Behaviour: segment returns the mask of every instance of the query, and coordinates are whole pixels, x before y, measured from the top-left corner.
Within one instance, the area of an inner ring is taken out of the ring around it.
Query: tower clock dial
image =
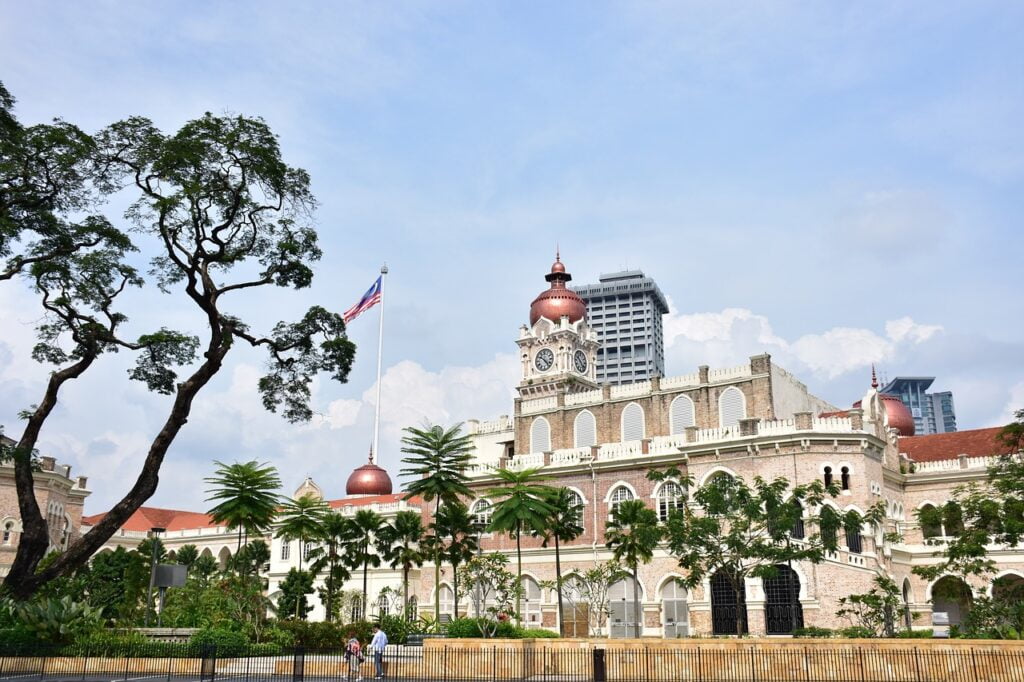
[[[581,374],[585,374],[588,366],[588,362],[586,354],[581,350],[576,350],[574,354],[574,365],[577,372]]]
[[[546,372],[551,368],[554,362],[554,354],[550,349],[544,348],[538,352],[535,358],[535,365],[538,370],[542,372]]]

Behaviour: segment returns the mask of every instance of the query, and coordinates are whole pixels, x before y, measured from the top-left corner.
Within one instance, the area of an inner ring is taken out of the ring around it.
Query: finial
[[[369,448],[369,452],[368,461],[373,464],[373,448],[372,443]]]
[[[872,376],[871,387],[876,390],[879,386],[877,378],[874,364],[872,364]]]
[[[556,241],[556,262],[560,262],[560,248],[558,243]]]

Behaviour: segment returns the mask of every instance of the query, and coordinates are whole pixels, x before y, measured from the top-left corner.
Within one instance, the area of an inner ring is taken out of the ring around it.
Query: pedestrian
[[[380,625],[375,623],[372,627],[373,631],[373,636],[370,645],[371,650],[373,654],[375,667],[375,679],[383,679],[384,675],[383,660],[383,656],[388,643],[388,639],[386,634],[380,627]]]
[[[356,637],[354,632],[350,630],[344,652],[344,658],[348,665],[348,672],[347,679],[356,682],[361,682],[362,678],[361,674],[360,665],[364,659],[359,641]]]

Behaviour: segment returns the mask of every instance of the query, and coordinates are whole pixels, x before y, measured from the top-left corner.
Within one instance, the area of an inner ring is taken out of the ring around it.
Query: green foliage
[[[216,647],[218,657],[228,657],[240,655],[249,648],[249,640],[243,632],[222,627],[209,627],[201,629],[192,635],[188,643],[197,647],[212,646]]]
[[[498,623],[494,633],[488,636],[495,638],[516,639],[559,638],[558,634],[547,630],[522,628],[507,620]],[[445,633],[448,638],[471,638],[476,639],[484,637],[483,633],[491,626],[477,621],[481,619],[471,618],[460,618],[450,621],[446,627]]]
[[[968,612],[959,628],[959,636],[974,639],[997,639],[1016,640],[1021,639],[1024,632],[1024,604],[1019,595],[1000,595],[996,598],[980,597],[974,599]]]
[[[175,561],[179,564],[184,565],[190,568],[195,564],[199,557],[199,553],[197,547],[193,544],[186,544],[178,549],[175,556]]]
[[[639,582],[638,569],[639,565],[649,563],[653,557],[653,553],[664,534],[664,529],[659,524],[657,514],[646,506],[642,500],[633,499],[621,502],[615,506],[605,532],[606,545],[613,552],[613,560],[623,563],[630,569],[634,581],[635,637],[641,637],[642,609],[639,594]]]
[[[412,621],[397,615],[385,615],[378,619],[381,629],[385,632],[391,644],[405,644],[408,634],[423,634],[424,630],[420,621]]]
[[[279,585],[281,594],[275,607],[280,618],[296,618],[303,621],[313,608],[306,597],[313,593],[313,576],[308,572],[299,570],[295,568],[291,568],[283,581]]]
[[[76,639],[98,631],[102,626],[103,617],[100,609],[81,602],[75,602],[69,595],[59,599],[44,599],[36,601],[18,603],[14,607],[16,617],[23,627],[34,635],[37,641],[58,644],[70,643]]]
[[[420,514],[412,511],[398,511],[392,523],[381,529],[381,543],[382,559],[393,568],[402,568],[402,603],[403,611],[409,608],[408,592],[409,574],[413,568],[421,566],[426,558],[425,549],[422,545],[425,533]]]
[[[351,574],[345,560],[345,547],[350,540],[353,527],[346,518],[337,512],[329,511],[323,515],[319,522],[315,535],[319,542],[310,552],[310,571],[315,575],[323,575],[323,584],[317,588],[319,598],[324,605],[328,620],[339,620],[345,581],[349,579]]]
[[[427,544],[435,550],[442,561],[446,561],[452,568],[455,601],[454,607],[457,613],[461,591],[459,584],[459,566],[472,558],[478,547],[478,536],[481,530],[465,504],[461,502],[451,502],[443,505],[439,508],[430,526],[431,536]]]
[[[828,628],[810,626],[795,629],[792,634],[796,638],[829,638],[834,635],[834,631]]]
[[[848,619],[855,626],[869,632],[871,637],[891,636],[901,603],[900,590],[892,579],[884,575],[877,575],[873,580],[873,587],[869,592],[841,597],[839,601],[840,606],[835,615]]]
[[[508,555],[496,552],[490,554],[473,557],[465,564],[458,569],[459,584],[470,599],[474,616],[473,621],[480,629],[479,636],[486,638],[495,637],[501,621],[515,612],[515,604],[522,592],[521,582],[507,569]]]
[[[264,532],[274,519],[280,499],[277,491],[282,486],[276,468],[266,463],[260,464],[254,460],[243,463],[237,462],[229,465],[219,461],[214,475],[203,480],[214,487],[208,489],[208,501],[217,501],[216,505],[208,511],[214,523],[226,523],[229,529],[238,529],[254,535]]]
[[[930,639],[934,637],[934,630],[929,628],[927,629],[902,630],[896,633],[896,638],[907,639]]]
[[[590,636],[599,637],[610,613],[608,592],[611,586],[628,575],[620,563],[613,561],[597,562],[592,568],[574,573],[566,579],[563,589],[568,601],[587,605],[588,626]]]
[[[101,552],[93,557],[89,570],[86,588],[86,597],[89,604],[102,609],[103,617],[109,622],[132,624],[140,615],[142,611],[149,574],[149,559],[140,555],[137,551],[128,552],[122,547],[118,547],[114,550]]]
[[[367,644],[372,637],[372,623],[363,621],[347,624],[343,624],[332,622],[312,622],[289,620],[277,621],[275,628],[288,633],[294,638],[294,644],[309,649],[327,649],[343,647],[348,638],[350,633],[354,634],[361,643]]]
[[[299,568],[302,569],[303,553],[303,548],[310,540],[321,535],[324,518],[330,512],[327,504],[320,499],[310,494],[306,494],[294,500],[286,500],[277,512],[275,536],[289,542],[298,540],[299,546]]]
[[[856,625],[848,627],[842,628],[836,631],[839,636],[844,638],[857,639],[874,638],[878,636],[874,630],[865,626]]]

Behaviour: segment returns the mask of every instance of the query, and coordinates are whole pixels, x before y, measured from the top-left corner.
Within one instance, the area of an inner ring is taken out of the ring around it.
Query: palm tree
[[[337,601],[344,583],[350,577],[350,573],[343,560],[343,551],[352,538],[352,525],[347,518],[337,512],[329,511],[322,517],[316,539],[321,542],[310,553],[311,564],[310,571],[315,576],[322,572],[326,572],[324,586],[321,591],[321,598],[324,603],[328,622],[333,620],[339,605]]]
[[[627,565],[630,569],[633,580],[635,626],[637,639],[641,636],[641,614],[638,584],[638,567],[640,563],[648,563],[653,557],[653,552],[661,539],[663,532],[657,514],[640,500],[635,499],[621,502],[614,508],[611,519],[605,529],[606,546],[613,550],[613,559]]]
[[[466,470],[470,463],[473,446],[471,437],[461,434],[461,423],[446,430],[438,425],[421,429],[407,427],[402,442],[402,452],[410,456],[401,461],[409,466],[399,473],[412,479],[405,486],[405,500],[420,496],[426,503],[434,502],[434,516],[436,517],[442,503],[455,503],[462,497],[470,497],[472,492],[467,485]],[[435,609],[435,619],[440,619],[440,578],[441,560],[435,542],[432,554],[434,565]]]
[[[225,523],[229,530],[238,529],[238,542],[236,553],[241,550],[243,530],[246,535],[261,533],[269,527],[275,515],[280,498],[276,491],[280,489],[281,482],[275,468],[267,463],[259,464],[255,460],[243,463],[238,462],[228,465],[216,460],[216,475],[203,479],[214,487],[207,490],[207,501],[219,501],[208,513],[214,523]]]
[[[306,494],[294,500],[289,500],[284,503],[278,513],[278,524],[275,536],[287,542],[299,540],[298,570],[302,572],[302,564],[307,543],[321,534],[323,520],[329,510],[327,504],[320,499],[310,494]]]
[[[421,566],[425,558],[423,550],[420,545],[423,539],[425,531],[422,524],[420,514],[410,511],[401,511],[396,514],[393,524],[389,525],[382,529],[384,554],[384,558],[393,569],[401,566],[403,578],[403,617],[408,618],[409,603],[408,592],[409,573],[413,567]]]
[[[569,542],[576,539],[582,535],[585,529],[581,524],[582,505],[578,504],[574,493],[566,487],[558,489],[556,497],[552,499],[553,512],[548,520],[546,531],[540,535],[543,539],[542,546],[546,548],[553,539],[555,551],[556,575],[556,590],[558,602],[558,615],[560,631],[564,622],[561,564],[560,566],[560,541]]]
[[[344,554],[348,565],[353,568],[362,568],[363,572],[362,602],[364,618],[369,612],[367,597],[368,585],[368,567],[380,567],[380,556],[374,549],[380,544],[378,536],[379,530],[384,523],[382,517],[371,509],[360,509],[348,521],[347,541],[344,547]]]
[[[454,617],[459,618],[458,566],[472,558],[478,547],[477,530],[474,517],[464,503],[458,502],[442,506],[430,527],[438,541],[440,553],[451,565],[453,569]]]
[[[177,552],[175,557],[178,564],[190,567],[195,563],[199,556],[197,548],[194,544],[185,544]]]
[[[549,519],[555,509],[551,502],[557,493],[555,488],[539,483],[551,477],[540,475],[540,468],[529,468],[518,472],[505,469],[496,470],[496,476],[506,485],[486,491],[486,496],[501,500],[494,505],[490,529],[501,532],[507,532],[515,537],[517,556],[517,625],[521,625],[521,589],[522,583],[521,536],[524,531],[542,534],[546,531]]]

